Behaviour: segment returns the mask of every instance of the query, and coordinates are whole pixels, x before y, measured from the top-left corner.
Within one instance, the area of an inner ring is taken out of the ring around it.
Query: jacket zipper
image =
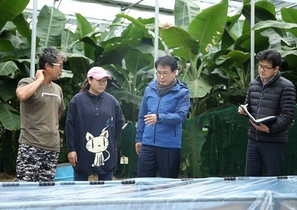
[[[154,131],[154,145],[156,142],[156,131],[157,123],[153,126],[155,126]],[[160,102],[162,98],[163,97],[160,97],[158,102],[157,109],[156,115],[157,114],[159,113],[159,108]]]
[[[262,101],[264,90],[266,85],[264,85],[262,89],[261,96],[260,94],[260,99],[258,105],[257,114],[256,118],[257,117],[256,119],[258,119],[260,108],[261,110],[261,106],[260,105]],[[256,137],[256,141],[258,141],[258,130],[257,129],[255,133],[256,133],[255,139]]]

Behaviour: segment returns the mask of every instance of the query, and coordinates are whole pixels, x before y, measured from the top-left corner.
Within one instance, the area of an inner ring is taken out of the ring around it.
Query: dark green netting
[[[244,176],[245,160],[245,156],[247,140],[248,119],[237,113],[237,106],[222,110],[211,112],[185,120],[183,127],[182,160],[180,177],[215,177],[240,176]],[[119,163],[115,175],[121,177],[136,177],[137,157],[134,146],[135,130],[135,123],[129,123],[123,131],[122,138],[118,145]],[[297,154],[296,150],[297,146],[297,141],[296,114],[294,120],[289,129],[289,143],[286,151],[285,168],[285,175],[297,175]],[[128,157],[128,164],[120,164],[120,156]]]

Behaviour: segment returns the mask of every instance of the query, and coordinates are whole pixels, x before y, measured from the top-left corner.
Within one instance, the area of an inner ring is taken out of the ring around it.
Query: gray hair
[[[47,63],[51,65],[57,61],[60,58],[64,61],[62,62],[66,61],[66,57],[58,49],[54,47],[46,47],[48,48],[44,48],[40,54],[39,59],[39,67],[40,69],[44,69],[45,68],[45,64]]]

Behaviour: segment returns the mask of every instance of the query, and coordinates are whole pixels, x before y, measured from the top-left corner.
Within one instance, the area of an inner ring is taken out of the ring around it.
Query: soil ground
[[[14,182],[15,180],[16,179],[12,176],[5,173],[0,173],[0,182]]]

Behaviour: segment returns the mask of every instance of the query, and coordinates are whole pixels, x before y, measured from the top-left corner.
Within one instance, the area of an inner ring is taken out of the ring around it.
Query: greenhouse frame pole
[[[36,45],[36,29],[37,11],[37,0],[34,0],[33,3],[32,23],[32,27],[31,44],[31,54],[30,71],[30,77],[34,77],[35,73],[35,63]]]
[[[255,33],[253,27],[254,29],[255,19],[255,5],[254,0],[251,0],[251,33],[250,31],[251,35],[251,53],[250,51],[251,55],[251,67],[250,65],[251,71],[250,70],[251,78],[251,82],[255,77],[255,69],[254,71],[255,63],[254,55],[255,51]]]
[[[154,63],[158,58],[158,42],[159,26],[159,0],[155,0],[155,22],[154,31],[155,29],[154,36]],[[154,71],[154,78],[156,78],[156,69],[154,69],[155,73]]]

